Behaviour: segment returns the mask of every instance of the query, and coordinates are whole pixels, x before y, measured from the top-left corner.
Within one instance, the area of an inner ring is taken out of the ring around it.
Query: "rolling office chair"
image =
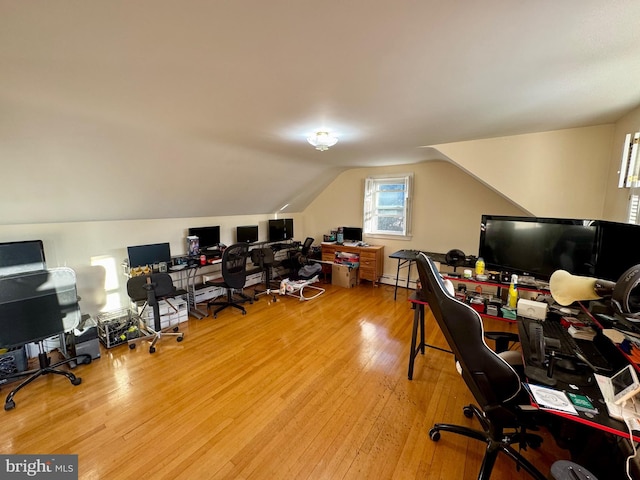
[[[503,452],[536,479],[545,480],[545,476],[519,452],[513,448],[512,444],[519,443],[521,447],[538,447],[541,441],[540,437],[526,433],[526,426],[531,425],[534,419],[530,407],[529,399],[515,370],[499,355],[488,347],[484,340],[483,323],[481,317],[473,308],[451,296],[445,289],[440,275],[431,259],[421,253],[417,258],[416,262],[424,296],[450,348],[454,354],[464,380],[479,406],[471,404],[462,410],[467,418],[476,417],[483,430],[476,430],[466,426],[438,423],[428,432],[433,441],[439,441],[441,430],[466,436],[486,443],[486,449],[478,479],[489,479],[499,452]],[[513,431],[505,434],[506,429]]]
[[[254,265],[259,265],[263,274],[264,282],[264,290],[254,289],[254,298],[262,294],[272,295],[272,301],[277,301],[276,293],[279,291],[279,284],[272,280],[273,269],[279,263],[275,261],[273,250],[269,247],[264,247],[262,248],[256,248],[251,250],[251,260]]]
[[[179,294],[173,283],[172,277],[167,273],[154,273],[149,275],[131,277],[127,283],[127,292],[132,301],[137,302],[145,302],[141,314],[148,305],[153,309],[153,313],[154,327],[146,326],[146,330],[148,334],[129,340],[128,343],[131,349],[135,348],[136,344],[143,340],[150,341],[149,353],[155,353],[156,349],[155,346],[162,337],[175,337],[178,342],[182,341],[184,337],[183,333],[178,331],[178,326],[161,328],[159,301],[165,300],[169,306],[178,312],[175,306],[171,304],[169,299],[174,297]],[[165,331],[169,329],[173,332]]]
[[[314,241],[314,237],[307,237],[303,243],[301,249],[301,254],[306,257],[307,256],[312,245]]]
[[[217,319],[217,314],[222,310],[229,307],[233,307],[239,309],[244,316],[247,312],[242,304],[248,302],[253,304],[253,299],[241,292],[246,282],[246,266],[249,248],[247,243],[236,243],[226,248],[223,253],[222,258],[222,280],[206,282],[209,285],[225,288],[226,292],[226,301],[212,301],[208,302],[208,308],[217,304],[218,308],[213,312],[213,317]],[[234,290],[239,290],[239,291],[234,298]]]

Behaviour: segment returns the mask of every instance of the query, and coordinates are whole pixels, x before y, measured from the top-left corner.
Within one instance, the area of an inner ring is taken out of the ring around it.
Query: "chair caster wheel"
[[[473,418],[474,414],[472,409],[470,407],[466,406],[464,407],[463,408],[463,413],[466,418]]]
[[[440,438],[441,435],[439,431],[433,428],[429,431],[429,436],[432,441],[437,442]]]
[[[242,315],[246,315],[246,311],[244,311],[243,310]]]
[[[175,326],[177,327],[173,327],[173,332],[175,332],[173,333],[178,332],[179,328],[180,327]]]
[[[217,314],[214,314],[213,317],[215,320],[217,318]]]
[[[156,351],[155,347],[150,347],[149,349],[149,353],[152,354],[156,352]]]
[[[72,384],[77,386],[77,385],[81,384],[82,380],[80,377],[75,377],[71,382]]]
[[[136,345],[134,344],[129,344],[129,349],[132,350],[136,348]]]
[[[185,337],[177,337],[177,342],[179,342],[183,341],[183,338]]]
[[[15,402],[12,400],[10,400],[5,403],[4,408],[5,411],[8,411],[14,408],[15,408]]]

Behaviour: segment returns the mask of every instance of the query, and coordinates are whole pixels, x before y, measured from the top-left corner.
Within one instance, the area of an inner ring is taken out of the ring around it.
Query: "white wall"
[[[221,241],[228,245],[235,242],[235,228],[239,225],[259,225],[259,240],[266,240],[268,233],[267,222],[273,215],[209,217],[115,221],[32,224],[0,226],[0,242],[41,239],[44,243],[47,267],[67,266],[82,271],[91,265],[92,259],[100,258],[111,262],[117,270],[118,287],[120,302],[126,305],[126,279],[121,268],[121,263],[127,256],[127,246],[166,242],[170,243],[172,255],[182,255],[186,253],[186,235],[189,227],[221,225]],[[305,238],[304,226],[300,214],[285,214],[282,218],[294,218],[294,233],[296,238]]]

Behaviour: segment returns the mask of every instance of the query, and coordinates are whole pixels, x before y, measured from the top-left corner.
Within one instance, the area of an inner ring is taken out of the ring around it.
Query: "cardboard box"
[[[353,268],[349,265],[333,264],[332,267],[332,284],[348,288],[352,288],[356,286],[357,282],[357,268]]]

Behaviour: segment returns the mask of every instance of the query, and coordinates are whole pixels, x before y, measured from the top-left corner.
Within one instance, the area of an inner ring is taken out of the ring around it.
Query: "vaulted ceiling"
[[[342,170],[351,167],[411,163],[430,159],[434,151],[425,147],[434,144],[611,123],[640,104],[640,3],[636,0],[605,2],[601,0],[518,2],[508,0],[464,1],[313,1],[95,0],[0,0],[0,158],[3,180],[0,192],[0,224],[117,219],[189,217],[272,213],[288,202],[288,211],[298,212]],[[334,131],[340,142],[325,153],[314,150],[304,138],[320,126]]]

